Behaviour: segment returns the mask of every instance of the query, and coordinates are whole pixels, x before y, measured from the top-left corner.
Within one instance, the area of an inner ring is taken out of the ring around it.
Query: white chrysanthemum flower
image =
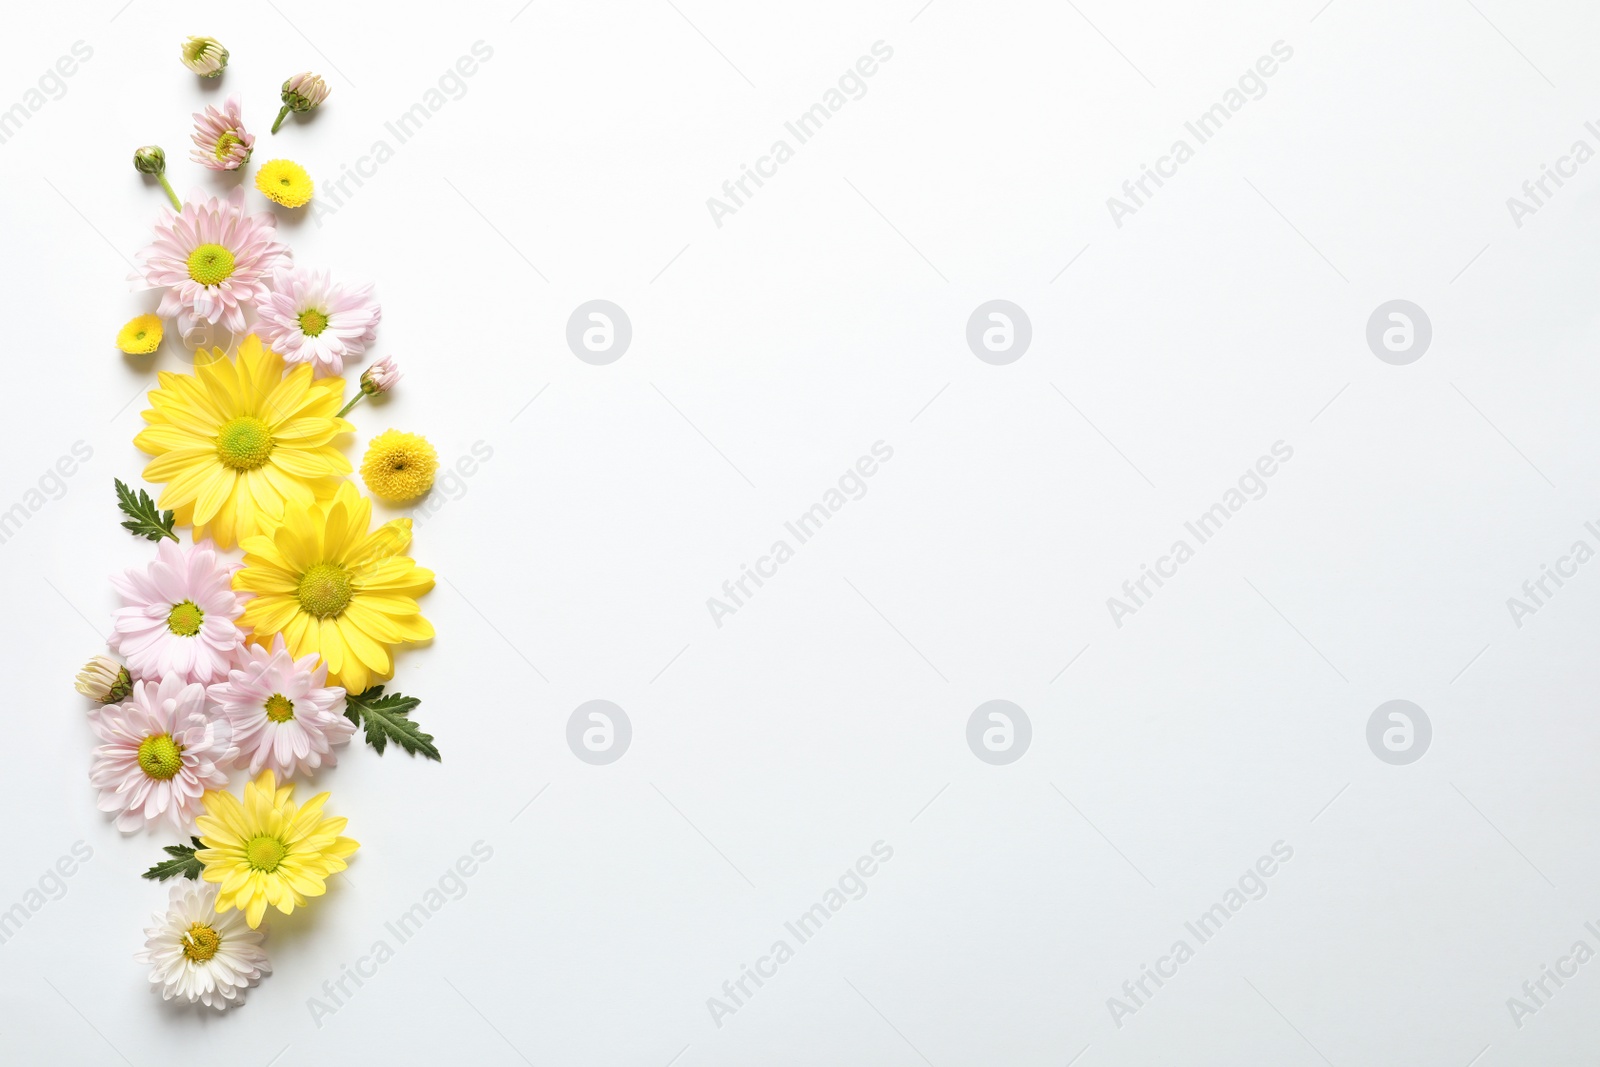
[[[297,268],[278,271],[273,279],[272,292],[256,305],[259,318],[258,332],[264,342],[289,363],[308,362],[314,365],[318,376],[343,374],[344,359],[359,357],[374,338],[382,314],[371,284],[357,287],[334,282],[328,273]]]
[[[287,653],[283,633],[275,635],[270,652],[261,646],[245,646],[239,653],[228,680],[209,686],[208,694],[231,725],[231,739],[238,749],[240,766],[248,759],[248,771],[253,779],[266,767],[284,780],[337,762],[331,746],[348,742],[356,726],[343,715],[345,689],[325,686],[327,667],[314,652],[296,660]]]
[[[182,999],[190,1003],[197,1001],[220,1011],[242,1002],[244,991],[272,971],[262,944],[266,929],[250,929],[243,912],[231,909],[219,914],[216,910],[217,886],[185,880],[171,887],[168,912],[152,916],[154,925],[146,929],[146,949],[133,957],[138,962],[150,964],[149,981],[161,991],[164,1000]]]

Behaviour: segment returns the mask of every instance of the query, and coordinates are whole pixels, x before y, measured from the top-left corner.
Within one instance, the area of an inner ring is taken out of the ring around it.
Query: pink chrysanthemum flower
[[[348,742],[356,726],[343,715],[345,689],[325,686],[327,667],[314,652],[296,660],[288,654],[282,633],[275,636],[270,652],[261,646],[242,647],[228,681],[211,685],[207,694],[230,724],[230,737],[237,750],[241,767],[246,759],[252,778],[269,768],[282,780],[337,763],[330,746]]]
[[[168,675],[160,683],[137,681],[129,700],[120,705],[105,705],[92,716],[91,726],[103,744],[95,749],[90,782],[100,790],[98,810],[117,813],[116,828],[130,832],[164,816],[182,833],[202,809],[200,799],[207,789],[226,789],[229,778],[225,769],[233,755],[225,721],[213,721],[206,713],[205,687],[184,682],[178,675]]]
[[[238,336],[246,332],[244,309],[266,298],[272,273],[291,259],[287,246],[275,240],[276,219],[270,211],[248,216],[244,213],[244,190],[236,188],[224,199],[193,194],[176,215],[165,208],[155,228],[155,240],[138,254],[139,272],[129,277],[147,288],[166,288],[157,313],[164,317],[176,316],[180,333],[189,334],[199,322],[219,323]]]
[[[212,541],[203,541],[186,549],[164,539],[158,549],[157,559],[143,568],[132,568],[110,580],[128,605],[114,612],[114,628],[109,640],[112,649],[122,655],[134,677],[206,684],[226,677],[234,653],[243,641],[243,633],[235,624],[243,609],[243,598],[231,590],[231,579],[236,566],[220,560]]]
[[[194,161],[212,170],[236,170],[249,160],[256,139],[244,129],[239,96],[235,94],[228,97],[221,110],[212,105],[194,114],[195,130],[192,138],[196,147],[190,155]]]
[[[260,321],[256,330],[269,347],[290,363],[307,362],[313,364],[319,376],[342,375],[345,357],[359,357],[374,338],[382,313],[370,285],[355,287],[333,282],[328,273],[297,268],[279,270],[273,278],[272,291],[257,307]]]

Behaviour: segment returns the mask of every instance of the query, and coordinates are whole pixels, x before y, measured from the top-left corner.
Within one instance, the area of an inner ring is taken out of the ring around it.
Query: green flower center
[[[192,280],[209,287],[217,285],[231,276],[235,268],[234,256],[228,249],[220,245],[207,243],[199,246],[190,254],[187,263],[188,273]]]
[[[326,328],[328,324],[328,319],[325,313],[315,309],[308,309],[300,314],[299,321],[302,331],[306,336],[315,337],[321,334]]]
[[[344,610],[351,600],[351,585],[349,572],[339,565],[329,562],[321,562],[309,567],[301,578],[297,591],[298,601],[307,613],[322,618],[337,616]]]
[[[278,693],[273,693],[265,702],[265,709],[267,717],[272,722],[279,723],[291,720],[294,716],[294,705],[292,701]]]
[[[188,959],[195,962],[204,962],[210,960],[216,953],[220,945],[220,936],[209,926],[197,922],[192,924],[183,939],[182,953]]]
[[[268,425],[261,419],[251,416],[239,416],[223,425],[217,436],[217,454],[222,463],[231,468],[243,471],[257,469],[266,463],[275,445]]]
[[[185,600],[171,607],[167,624],[170,632],[178,636],[193,637],[199,632],[204,618],[204,612],[190,600]]]
[[[271,873],[276,870],[287,854],[287,847],[276,837],[262,835],[251,839],[245,846],[245,856],[251,868],[266,873]]]
[[[217,142],[214,153],[216,159],[220,161],[227,157],[232,147],[242,143],[241,139],[230,131],[222,133]]]
[[[137,759],[144,772],[151,778],[162,780],[168,780],[174,777],[181,768],[182,746],[175,742],[169,734],[159,734],[145,738],[138,748]]]

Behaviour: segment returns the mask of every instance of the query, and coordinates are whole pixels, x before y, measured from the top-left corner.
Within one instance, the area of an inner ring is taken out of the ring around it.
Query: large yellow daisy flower
[[[434,588],[434,575],[403,554],[411,541],[411,520],[396,519],[369,533],[372,503],[346,480],[331,501],[287,504],[281,524],[269,534],[244,538],[244,567],[233,576],[234,589],[256,594],[247,603],[238,624],[253,628],[252,642],[266,644],[279,632],[295,658],[317,652],[329,667],[328,682],[357,694],[393,674],[389,646],[429,640],[435,635],[432,625],[422,616],[415,598]]]
[[[305,504],[330,496],[352,465],[331,442],[355,427],[336,415],[343,401],[344,381],[334,376],[313,381],[313,367],[301,363],[285,376],[283,359],[250,334],[233,360],[216,348],[191,374],[159,373],[159,387],[148,394],[153,408],[142,413],[148,425],[133,441],[138,448],[155,457],[142,474],[152,483],[166,483],[157,506],[175,511],[178,524],[193,525],[194,541],[209,537],[225,548],[273,527],[282,516],[286,502]]]
[[[339,835],[347,824],[346,818],[322,818],[322,807],[329,794],[324,791],[298,807],[292,801],[293,783],[279,787],[270,768],[244,787],[243,803],[227,791],[208,790],[201,799],[207,813],[195,819],[203,847],[194,854],[204,866],[203,880],[220,884],[215,907],[219,914],[235,908],[244,912],[249,927],[258,927],[269,904],[287,915],[309,898],[325,894],[325,878],[346,868],[345,858],[356,852],[360,843]]]

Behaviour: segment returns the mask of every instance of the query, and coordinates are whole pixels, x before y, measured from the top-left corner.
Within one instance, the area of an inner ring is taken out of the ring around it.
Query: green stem
[[[284,105],[280,111],[276,119],[271,128],[271,133],[276,134],[291,109],[289,105]]]
[[[157,177],[172,203],[174,210],[181,211],[181,202],[169,182],[164,173],[159,173]]]
[[[355,396],[337,413],[336,418],[342,418],[356,406],[367,394],[363,390],[358,390]]]

